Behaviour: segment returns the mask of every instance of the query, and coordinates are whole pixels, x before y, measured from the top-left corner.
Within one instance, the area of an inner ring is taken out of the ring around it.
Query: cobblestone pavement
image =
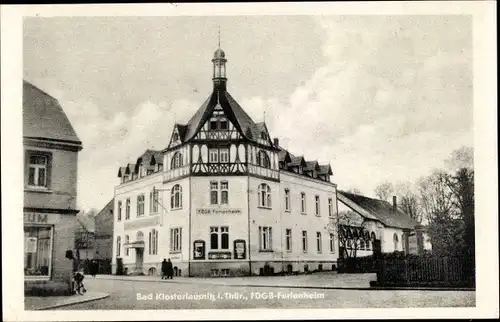
[[[180,283],[141,281],[127,281],[112,279],[89,279],[86,283],[88,289],[97,292],[105,292],[111,295],[106,299],[64,307],[61,310],[152,309],[234,309],[257,308],[397,308],[446,307],[475,307],[475,291],[412,291],[372,290],[348,290],[296,289],[280,287],[272,288],[207,284]]]

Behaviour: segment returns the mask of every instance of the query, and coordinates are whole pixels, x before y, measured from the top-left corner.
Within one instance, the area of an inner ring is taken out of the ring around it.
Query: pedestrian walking
[[[163,259],[161,267],[161,279],[163,279],[168,277],[168,271],[167,266],[168,268],[168,264],[166,260],[167,259]]]
[[[167,262],[167,280],[168,278],[173,279],[173,266],[171,261],[170,258],[169,258]]]

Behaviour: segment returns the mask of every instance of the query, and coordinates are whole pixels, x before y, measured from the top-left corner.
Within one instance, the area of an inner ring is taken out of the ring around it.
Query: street
[[[105,292],[111,295],[106,299],[63,307],[59,310],[104,310],[115,309],[119,310],[140,309],[238,309],[261,308],[410,308],[433,307],[475,307],[475,291],[437,291],[351,290],[335,289],[335,290],[270,287],[236,286],[187,283],[178,283],[143,281],[128,281],[87,278],[85,285],[90,291]]]

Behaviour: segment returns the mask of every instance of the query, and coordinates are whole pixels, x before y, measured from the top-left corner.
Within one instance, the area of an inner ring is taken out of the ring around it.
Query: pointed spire
[[[220,24],[218,27],[218,48],[220,48]]]

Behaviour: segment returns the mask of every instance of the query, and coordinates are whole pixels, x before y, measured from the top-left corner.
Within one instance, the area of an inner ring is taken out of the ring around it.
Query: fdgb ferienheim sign
[[[196,212],[199,215],[239,215],[242,213],[241,209],[227,209],[207,208],[198,208]]]

